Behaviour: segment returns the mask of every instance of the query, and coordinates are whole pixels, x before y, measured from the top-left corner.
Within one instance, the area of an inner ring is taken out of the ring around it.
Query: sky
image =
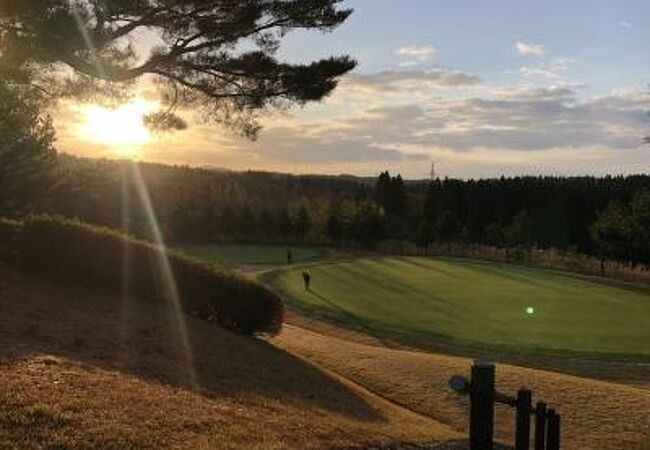
[[[465,0],[350,0],[344,3],[356,10],[346,23],[331,33],[296,32],[287,36],[278,57],[295,63],[346,53],[358,60],[358,68],[342,79],[337,90],[321,103],[265,115],[259,140],[253,142],[236,136],[219,126],[195,123],[186,131],[141,141],[125,151],[99,142],[101,133],[80,132],[85,117],[76,106],[57,117],[60,151],[86,156],[131,157],[142,160],[176,164],[303,173],[374,175],[386,169],[409,178],[427,178],[434,162],[436,176],[475,178],[508,175],[589,175],[650,173],[650,146],[642,145],[642,137],[650,132],[650,3],[646,0],[549,0],[534,2],[515,0],[473,1]]]

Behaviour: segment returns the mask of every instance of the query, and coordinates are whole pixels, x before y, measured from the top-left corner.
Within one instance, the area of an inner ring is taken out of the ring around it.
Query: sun
[[[87,141],[105,145],[112,153],[122,156],[134,156],[143,145],[152,141],[153,137],[150,132],[145,126],[143,119],[145,115],[156,110],[158,105],[154,102],[141,99],[135,99],[127,103],[112,108],[96,105],[86,105],[80,106],[81,120],[77,128],[77,133],[79,137]]]

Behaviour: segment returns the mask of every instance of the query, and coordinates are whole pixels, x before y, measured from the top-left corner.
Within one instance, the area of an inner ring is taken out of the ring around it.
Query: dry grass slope
[[[446,385],[451,374],[467,374],[470,363],[469,359],[421,352],[386,348],[377,342],[352,342],[286,325],[285,332],[274,342],[281,347],[305,356],[321,365],[366,387],[372,391],[418,412],[430,416],[459,430],[465,430],[467,425],[467,399],[456,396]],[[533,389],[535,401],[541,399],[557,407],[563,419],[563,448],[570,450],[632,450],[647,449],[650,445],[650,390],[508,365],[497,365],[497,388],[504,392],[513,393],[522,385]],[[497,437],[504,442],[511,442],[514,413],[500,406],[497,410]]]
[[[194,318],[186,318],[193,355],[194,377],[190,375],[186,357],[174,329],[175,320],[160,306],[38,283],[0,266],[0,448],[117,449],[144,448],[283,449],[318,449],[400,441],[424,442],[450,439],[459,436],[450,427],[399,407],[355,385],[326,372],[263,341],[243,337]]]

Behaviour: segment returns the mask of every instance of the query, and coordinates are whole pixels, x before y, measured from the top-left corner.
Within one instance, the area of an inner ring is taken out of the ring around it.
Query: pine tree
[[[177,108],[202,106],[202,116],[228,125],[244,135],[254,137],[259,128],[255,112],[268,107],[278,107],[320,100],[335,88],[338,78],[357,64],[348,56],[332,57],[304,64],[282,62],[275,58],[284,36],[294,30],[330,31],[344,22],[353,11],[338,7],[342,0],[164,0],[5,0],[0,2],[0,77],[29,85],[37,84],[54,96],[96,96],[101,93],[110,97],[123,98],[134,90],[136,80],[146,75],[157,84],[165,109],[148,117],[148,123],[155,128],[183,128],[185,123],[173,113]],[[143,30],[156,37],[160,42],[147,55],[144,48],[131,44]]]

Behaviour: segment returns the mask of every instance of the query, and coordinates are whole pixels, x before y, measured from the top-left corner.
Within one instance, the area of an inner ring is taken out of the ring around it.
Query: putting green
[[[519,348],[558,349],[592,353],[629,354],[641,355],[644,360],[650,355],[650,291],[616,286],[553,271],[497,263],[412,257],[367,259],[313,266],[308,269],[312,276],[312,291],[304,291],[300,268],[276,271],[262,276],[260,280],[276,291],[290,304],[307,312],[323,315],[353,324],[363,324],[377,330],[395,331],[421,339],[427,339],[442,335],[462,341]]]

